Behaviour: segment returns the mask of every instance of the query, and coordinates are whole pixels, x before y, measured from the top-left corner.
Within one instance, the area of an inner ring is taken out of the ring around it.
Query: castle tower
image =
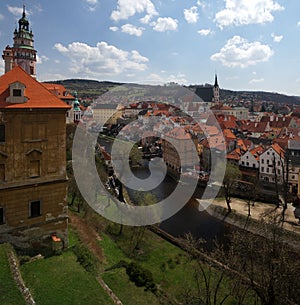
[[[217,74],[215,74],[215,82],[213,87],[214,103],[219,103],[219,87],[217,78]]]
[[[13,38],[14,42],[13,47],[7,46],[3,52],[2,58],[4,59],[5,63],[5,74],[13,68],[13,67],[18,66],[22,67],[25,71],[33,77],[36,77],[36,55],[37,51],[34,49],[33,38],[33,34],[31,30],[29,30],[29,23],[27,19],[26,20],[25,6],[23,6],[23,11],[22,18],[18,22],[19,26],[18,29],[15,29]]]

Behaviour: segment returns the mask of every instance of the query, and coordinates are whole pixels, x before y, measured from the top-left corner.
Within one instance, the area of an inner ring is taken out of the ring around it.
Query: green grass
[[[11,248],[12,247],[8,244],[3,244],[1,245],[0,246],[0,304],[3,305],[21,305],[26,304],[23,297],[18,289],[18,288],[12,276],[7,256],[7,250],[8,252]]]
[[[27,263],[21,266],[21,271],[24,279],[27,285],[30,289],[37,304],[46,305],[51,305],[55,304],[64,305],[109,304],[113,304],[113,303],[92,274],[88,273],[76,260],[76,256],[70,251],[66,251],[62,255]]]
[[[113,304],[113,302],[97,281],[95,275],[88,272],[77,262],[77,258],[70,248],[81,243],[76,233],[70,226],[69,228],[69,245],[70,249],[59,256],[53,256],[49,258],[27,263],[21,266],[22,275],[27,285],[32,293],[37,305],[51,305],[55,304],[62,305],[74,305],[97,304],[106,305]]]
[[[103,272],[102,277],[108,286],[110,287],[123,303],[125,305],[130,305],[134,304],[143,305],[154,305],[159,304],[158,300],[154,294],[148,291],[144,291],[144,288],[135,286],[134,283],[130,282],[127,274],[126,273],[125,268],[112,269],[114,270]],[[108,235],[102,234],[102,239],[99,244],[103,247],[107,262],[105,267],[109,268],[110,267],[116,264],[121,260],[130,261],[124,253]]]
[[[108,235],[102,234],[102,240],[100,242],[107,260],[106,269],[116,264],[121,260],[137,262],[145,268],[151,271],[155,282],[163,293],[171,300],[182,300],[182,295],[187,289],[196,293],[196,282],[194,276],[196,268],[196,261],[190,261],[185,252],[179,248],[161,238],[150,231],[146,230],[144,238],[140,245],[140,249],[142,249],[142,253],[133,257],[128,257],[128,243],[132,229],[126,228],[123,231],[123,236],[119,237],[115,242]],[[104,280],[126,305],[137,304],[141,305],[145,304],[159,304],[158,298],[153,294],[149,292],[144,292],[143,289],[135,287],[129,280],[124,268],[120,268],[107,271],[102,275]],[[221,289],[224,294],[228,289],[228,280],[225,279]],[[213,282],[217,277],[219,271],[212,269]],[[235,304],[231,298],[223,304]],[[139,302],[134,302],[135,298],[138,298]],[[203,267],[208,270],[206,266]]]

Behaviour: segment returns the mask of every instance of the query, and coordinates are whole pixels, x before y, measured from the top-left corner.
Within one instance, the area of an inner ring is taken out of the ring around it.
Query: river
[[[174,215],[160,224],[160,228],[175,237],[182,237],[187,233],[191,233],[196,238],[206,239],[209,248],[215,238],[221,241],[225,241],[227,240],[226,236],[232,231],[232,227],[226,223],[215,218],[206,212],[198,210],[198,205],[197,198],[201,198],[204,190],[204,188],[198,186],[194,194],[193,198],[190,199],[183,208]],[[159,201],[171,194],[176,187],[176,183],[171,177],[167,175],[161,184],[150,192],[155,196],[158,202]],[[150,172],[147,167],[147,161],[144,161],[143,166],[132,170],[135,175],[142,179],[148,177]],[[100,144],[105,147],[106,151],[110,152],[111,146],[111,141],[101,139]],[[126,188],[129,195],[134,203],[136,194],[131,188]],[[152,175],[156,175],[155,171],[153,171]]]

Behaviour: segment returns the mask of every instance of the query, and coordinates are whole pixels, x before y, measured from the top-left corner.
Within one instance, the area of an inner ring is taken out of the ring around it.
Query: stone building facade
[[[22,248],[41,245],[46,240],[52,240],[61,241],[62,246],[67,246],[68,241],[67,234],[68,224],[66,194],[67,183],[66,174],[66,112],[70,107],[49,91],[20,67],[17,66],[0,77],[0,242],[11,242],[16,246]]]

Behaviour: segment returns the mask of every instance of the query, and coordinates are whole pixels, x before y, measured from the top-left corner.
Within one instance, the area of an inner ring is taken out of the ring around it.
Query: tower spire
[[[18,21],[19,27],[15,29],[13,38],[14,42],[13,47],[7,46],[3,52],[2,56],[5,62],[5,73],[12,69],[12,68],[16,66],[20,66],[29,74],[34,77],[36,76],[36,54],[37,52],[34,48],[34,43],[33,34],[29,27],[29,22],[26,17],[26,10],[24,0],[23,3],[23,8],[22,17]]]
[[[217,87],[218,85],[217,74],[215,71],[215,80],[214,87]]]
[[[23,0],[23,12],[22,17],[25,18],[26,16],[25,3]]]

